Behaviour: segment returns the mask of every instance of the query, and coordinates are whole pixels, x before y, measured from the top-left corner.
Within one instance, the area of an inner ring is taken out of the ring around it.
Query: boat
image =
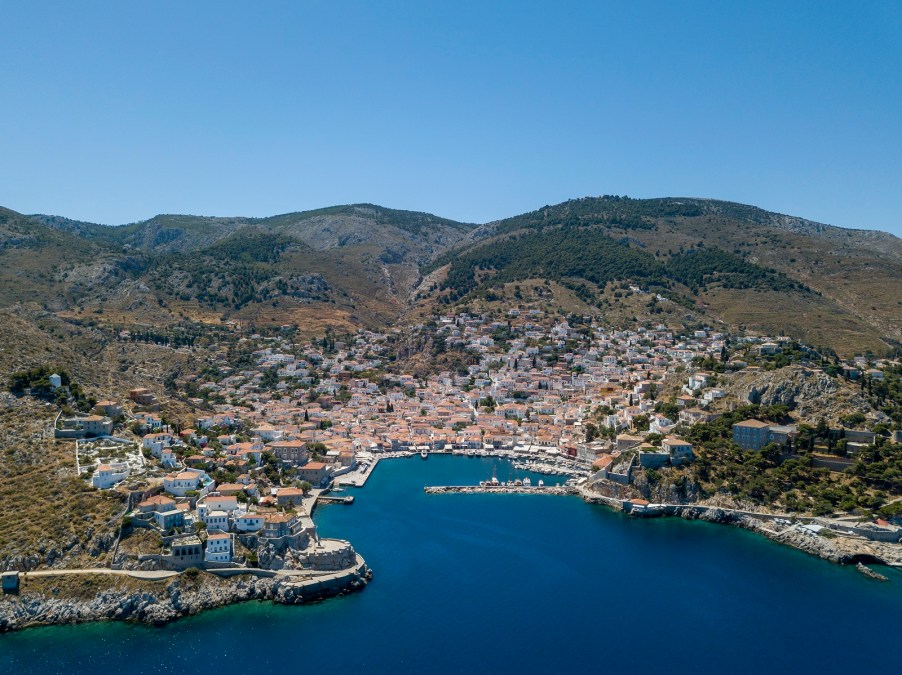
[[[544,481],[541,479],[539,479],[538,482],[538,487],[544,487]]]
[[[428,457],[428,452],[425,448],[420,451],[420,455],[422,459],[427,459]]]
[[[523,486],[528,487],[532,486],[531,485],[531,480],[529,477],[525,477],[522,482]]]
[[[491,478],[489,482],[488,483],[489,486],[498,486],[499,482],[497,478],[497,466],[496,466],[494,467],[493,468],[493,473]]]

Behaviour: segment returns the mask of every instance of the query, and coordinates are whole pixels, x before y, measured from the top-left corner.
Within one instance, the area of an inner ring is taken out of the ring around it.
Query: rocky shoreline
[[[244,574],[223,578],[207,573],[192,575],[183,574],[171,580],[149,583],[132,582],[131,588],[111,588],[101,589],[89,597],[69,597],[61,592],[70,581],[63,577],[43,577],[42,580],[59,579],[58,588],[32,590],[27,582],[18,595],[0,596],[0,633],[31,627],[70,624],[99,621],[123,621],[161,626],[183,617],[233,604],[254,600],[294,605],[317,601],[363,589],[372,577],[372,571],[358,554],[355,567],[307,579],[289,575],[259,576]]]
[[[657,517],[676,517],[732,526],[760,534],[778,543],[792,547],[835,564],[850,565],[861,563],[892,565],[902,565],[902,546],[839,536],[824,537],[802,531],[794,526],[777,526],[774,520],[770,520],[737,510],[692,504],[687,505],[667,504],[656,508],[628,510],[623,507],[624,500],[609,497],[582,489],[580,495],[586,502],[607,505],[632,517],[642,518]],[[787,524],[794,518],[790,515],[782,515]]]
[[[774,541],[797,549],[836,564],[847,565],[859,562],[861,555],[839,549],[834,545],[832,540],[800,533],[796,530],[775,531],[767,527],[765,522],[753,517],[719,509],[700,510],[691,506],[687,506],[678,509],[673,515],[688,520],[696,520],[733,526],[760,534]],[[870,560],[870,562],[884,562],[881,560]]]

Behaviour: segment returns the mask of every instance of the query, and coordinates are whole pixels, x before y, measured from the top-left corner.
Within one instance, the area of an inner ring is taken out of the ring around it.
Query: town
[[[148,389],[132,389],[127,401],[97,401],[90,415],[59,417],[54,427],[57,438],[72,439],[79,474],[95,488],[120,492],[128,503],[124,521],[130,534],[150,529],[160,535],[156,550],[141,536],[122,536],[116,564],[147,569],[246,567],[273,569],[334,569],[354,559],[348,542],[320,540],[311,516],[318,501],[352,503],[346,487],[363,485],[381,459],[439,454],[510,457],[516,467],[560,477],[547,482],[587,487],[641,509],[650,502],[630,486],[667,468],[691,465],[695,457],[691,431],[724,415],[755,408],[756,390],[728,393],[723,373],[762,373],[779,365],[807,375],[879,382],[896,363],[886,360],[832,360],[783,336],[732,336],[705,326],[680,335],[661,325],[622,330],[607,329],[589,317],[546,316],[542,310],[509,310],[504,315],[448,314],[412,327],[405,335],[427,336],[433,354],[452,355],[453,369],[417,376],[395,369],[400,333],[361,332],[295,342],[292,328],[238,336],[228,347],[210,349],[216,358],[204,372],[180,383],[196,409],[208,411],[185,424],[163,419],[159,396]],[[773,422],[751,417],[731,423],[731,441],[747,453],[772,448],[790,458],[804,441],[813,449],[814,437],[782,408]],[[832,471],[847,471],[856,452],[881,441],[902,442],[886,423],[864,430],[860,414],[857,428],[827,427],[819,441],[843,453],[820,453],[811,461]],[[898,540],[898,528],[878,518],[875,526],[885,529]],[[50,375],[51,387],[63,386],[59,374]]]

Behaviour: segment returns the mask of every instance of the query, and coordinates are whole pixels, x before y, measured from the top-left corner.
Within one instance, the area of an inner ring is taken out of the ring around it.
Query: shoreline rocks
[[[317,577],[303,578],[291,575],[260,577],[244,574],[223,579],[206,573],[191,580],[184,575],[157,587],[148,583],[146,588],[123,591],[111,589],[101,591],[89,598],[79,599],[56,597],[51,593],[31,592],[26,584],[18,596],[0,596],[0,633],[38,626],[62,625],[98,621],[122,621],[161,626],[180,618],[208,610],[253,600],[295,605],[313,602],[363,589],[372,578],[372,573],[359,554],[353,567]],[[60,577],[60,587],[66,583],[65,577]]]
[[[602,504],[635,518],[668,517],[678,517],[688,520],[697,520],[736,527],[760,534],[774,541],[836,564],[849,565],[860,563],[870,563],[902,566],[902,547],[895,544],[863,540],[844,536],[833,530],[820,537],[815,531],[802,529],[793,524],[793,515],[762,515],[734,509],[701,504],[652,504],[637,508],[632,505],[629,499],[614,498],[585,487],[578,492],[586,503]]]

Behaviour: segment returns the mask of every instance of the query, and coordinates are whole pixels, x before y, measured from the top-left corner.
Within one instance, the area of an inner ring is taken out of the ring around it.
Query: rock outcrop
[[[290,575],[260,576],[245,574],[222,579],[209,574],[183,575],[166,584],[145,584],[143,588],[125,591],[105,590],[84,598],[56,597],[53,593],[29,591],[27,582],[19,596],[0,596],[0,633],[32,626],[80,623],[91,621],[117,620],[161,625],[182,617],[248,600],[267,600],[281,604],[301,604],[363,589],[373,575],[361,557],[355,556],[354,564],[346,569],[328,574],[304,578]],[[61,577],[60,586],[65,583],[65,578]]]
[[[794,366],[790,366],[771,371],[748,371],[736,373],[724,382],[723,386],[733,398],[767,406],[783,404],[787,406],[799,420],[813,425],[823,418],[830,424],[836,424],[843,417],[855,412],[860,412],[873,422],[887,421],[883,412],[873,410],[864,397],[853,387],[820,371]]]

